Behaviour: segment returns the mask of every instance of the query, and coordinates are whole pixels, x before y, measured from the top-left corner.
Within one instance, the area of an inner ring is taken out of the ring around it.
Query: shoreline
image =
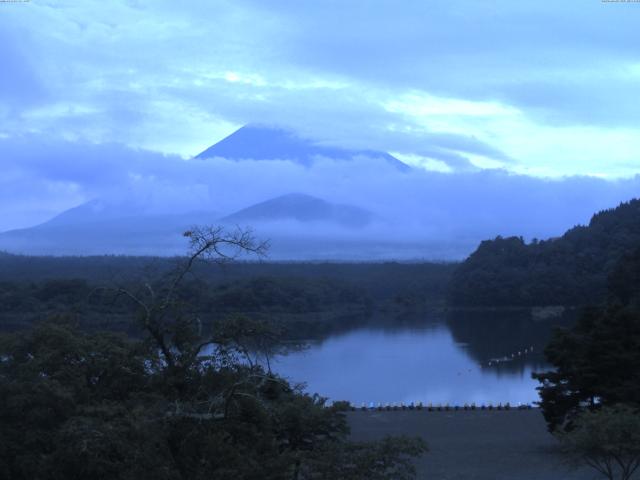
[[[508,402],[492,404],[491,403],[478,405],[474,403],[466,404],[425,404],[422,402],[406,404],[402,402],[391,402],[393,403],[382,405],[381,404],[375,405],[371,404],[368,406],[364,404],[357,406],[349,403],[348,407],[350,412],[386,412],[407,411],[419,413],[420,412],[458,412],[467,411],[471,412],[476,411],[480,412],[485,411],[489,412],[494,411],[528,410],[539,409],[537,402],[523,404],[513,405]],[[338,404],[343,402],[334,402]]]

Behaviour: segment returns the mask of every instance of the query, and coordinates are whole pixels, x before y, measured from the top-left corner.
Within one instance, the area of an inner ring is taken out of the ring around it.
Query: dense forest
[[[634,199],[615,208],[599,212],[593,216],[588,226],[576,226],[560,237],[547,240],[534,240],[527,244],[522,237],[498,238],[482,242],[476,251],[457,268],[452,276],[449,298],[451,304],[458,306],[489,306],[586,305],[604,301],[607,294],[607,278],[622,257],[640,245],[640,200]]]
[[[242,315],[280,325],[288,339],[303,339],[350,327],[369,320],[380,312],[389,315],[443,306],[453,264],[422,263],[418,264],[386,263],[270,263],[252,262],[214,263],[203,260],[195,263],[189,275],[176,293],[185,308],[200,318],[205,328],[231,315]],[[130,331],[130,318],[137,305],[131,300],[115,293],[119,288],[134,289],[147,284],[159,289],[165,276],[181,261],[177,258],[118,257],[29,257],[4,254],[0,258],[0,310],[1,330],[15,330],[30,325],[35,321],[63,315],[86,329],[94,330]]]

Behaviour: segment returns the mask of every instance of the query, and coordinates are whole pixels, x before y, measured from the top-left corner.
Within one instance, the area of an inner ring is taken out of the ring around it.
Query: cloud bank
[[[539,1],[442,2],[371,0],[301,2],[234,0],[175,2],[45,0],[2,5],[0,16],[0,63],[6,67],[0,81],[0,136],[14,138],[27,134],[92,143],[114,143],[184,157],[192,156],[244,123],[257,122],[287,126],[334,145],[394,152],[424,167],[441,171],[495,168],[539,177],[577,175],[632,177],[640,167],[640,61],[635,50],[639,4],[568,1],[553,5]]]
[[[499,235],[522,235],[528,238],[545,238],[559,235],[577,223],[586,223],[594,212],[632,198],[640,189],[640,177],[611,181],[588,177],[572,177],[548,180],[496,170],[486,170],[446,173],[414,169],[408,172],[400,171],[383,160],[361,157],[348,161],[319,158],[309,167],[284,160],[266,161],[251,160],[233,161],[220,158],[184,160],[180,157],[133,149],[117,145],[98,145],[74,142],[38,143],[35,138],[0,141],[7,178],[0,181],[1,230],[24,227],[43,221],[65,209],[98,197],[117,216],[170,214],[181,215],[196,211],[214,212],[208,218],[214,220],[256,203],[284,194],[300,192],[333,202],[361,207],[374,213],[375,221],[364,229],[351,229],[325,225],[303,226],[291,221],[255,226],[258,234],[286,236],[299,239],[324,237],[353,244],[376,239],[383,243],[412,245],[418,253],[422,245],[457,245],[450,257],[462,257],[481,240]]]

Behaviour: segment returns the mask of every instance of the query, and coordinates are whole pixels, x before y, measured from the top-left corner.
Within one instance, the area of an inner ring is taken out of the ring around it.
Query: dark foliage
[[[190,254],[152,283],[132,283],[112,289],[90,289],[85,281],[60,280],[25,286],[5,285],[2,295],[13,300],[5,304],[20,305],[24,296],[14,294],[22,288],[31,290],[35,301],[96,308],[120,308],[138,331],[137,340],[111,333],[89,333],[71,325],[83,316],[77,309],[64,319],[0,337],[0,477],[14,480],[147,479],[187,480],[222,479],[281,479],[304,480],[313,478],[378,479],[412,478],[415,470],[410,459],[423,453],[426,447],[420,439],[395,438],[368,444],[349,443],[344,403],[328,407],[322,397],[307,394],[262,367],[251,355],[267,356],[280,343],[280,332],[264,322],[235,314],[204,330],[198,314],[188,307],[191,300],[203,302],[196,289],[189,289],[186,281],[198,259],[210,257],[220,259],[237,250],[259,254],[264,250],[247,231],[229,232],[216,228],[194,228],[184,235],[190,240]],[[272,285],[265,298],[275,295]],[[259,283],[257,290],[259,298],[263,285]]]
[[[595,411],[583,412],[576,420],[576,428],[571,431],[558,434],[565,452],[577,464],[586,464],[606,478],[610,480],[617,478],[621,480],[630,480],[640,465],[640,416],[637,409],[625,405],[605,406]]]
[[[454,271],[451,282],[450,300],[454,305],[475,306],[503,305],[518,306],[553,305],[585,305],[604,300],[606,296],[607,277],[623,256],[640,246],[640,200],[632,200],[613,209],[602,211],[593,216],[588,226],[578,226],[568,231],[561,237],[544,241],[535,240],[527,244],[522,237],[501,238],[482,242],[476,251]]]
[[[594,307],[586,310],[572,330],[559,330],[544,352],[556,370],[534,375],[542,384],[539,388],[543,412],[551,430],[572,428],[574,418],[586,409],[594,409],[604,405],[624,404],[640,406],[640,312],[638,308],[640,297],[640,249],[631,254],[624,256],[609,278],[609,301],[606,307]]]
[[[429,264],[294,264],[231,263],[213,268],[207,262],[198,262],[175,292],[184,309],[199,316],[205,329],[232,314],[240,314],[281,324],[288,339],[303,339],[315,337],[364,322],[377,310],[403,312],[438,306],[443,303],[451,265]],[[121,264],[121,257],[58,258],[36,257],[17,257],[4,263],[0,258],[0,278],[11,278],[8,272],[17,271],[16,279],[24,276],[24,280],[0,280],[0,330],[14,330],[27,327],[38,318],[72,313],[85,329],[133,332],[130,319],[138,305],[123,297],[115,298],[111,289],[104,289],[104,285],[121,285],[131,290],[145,283],[160,291],[163,287],[162,283],[175,264],[175,259],[147,259],[157,263],[156,268],[142,268],[132,257],[133,267]],[[113,278],[102,281],[110,268]],[[56,272],[50,268],[58,268],[59,278],[52,277]]]
[[[208,262],[199,259],[192,267],[193,276],[211,285],[227,284],[246,281],[253,278],[290,279],[314,281],[338,281],[358,287],[375,300],[400,298],[409,295],[421,300],[441,302],[446,290],[449,278],[456,265],[452,263],[410,263],[388,262],[381,263],[277,262],[229,262],[218,268],[212,268]],[[121,283],[138,282],[144,279],[161,277],[174,269],[180,259],[160,257],[100,256],[78,257],[39,257],[5,254],[0,256],[0,281],[19,282],[40,282],[48,280],[84,279],[90,284]]]
[[[317,472],[354,471],[342,478],[409,478],[412,468],[407,459],[424,452],[424,446],[419,440],[391,439],[378,444],[349,444],[346,439],[348,429],[340,407],[326,407],[322,398],[304,394],[281,379],[256,368],[225,362],[221,356],[197,359],[170,369],[152,342],[132,341],[114,334],[84,334],[64,323],[46,323],[30,331],[1,337],[0,351],[0,479],[202,479],[206,478],[251,479],[309,478]],[[391,477],[390,472],[404,472],[405,476]],[[384,468],[377,463],[385,460]],[[353,451],[354,457],[344,454]]]

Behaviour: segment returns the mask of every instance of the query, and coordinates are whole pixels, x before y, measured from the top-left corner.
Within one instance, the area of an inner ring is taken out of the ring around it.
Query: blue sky
[[[0,3],[0,162],[5,163],[0,182],[6,188],[38,184],[35,190],[14,194],[17,215],[45,216],[56,208],[86,200],[97,191],[76,179],[60,180],[66,170],[79,168],[91,172],[97,157],[84,157],[31,179],[32,170],[9,157],[18,142],[47,146],[72,144],[143,150],[187,159],[247,122],[259,122],[291,127],[312,138],[343,146],[385,150],[414,165],[430,170],[453,173],[487,168],[546,178],[583,175],[613,179],[633,176],[640,170],[640,3],[567,0],[560,2],[518,0],[468,1],[294,1],[63,1],[34,0],[23,3]]]

